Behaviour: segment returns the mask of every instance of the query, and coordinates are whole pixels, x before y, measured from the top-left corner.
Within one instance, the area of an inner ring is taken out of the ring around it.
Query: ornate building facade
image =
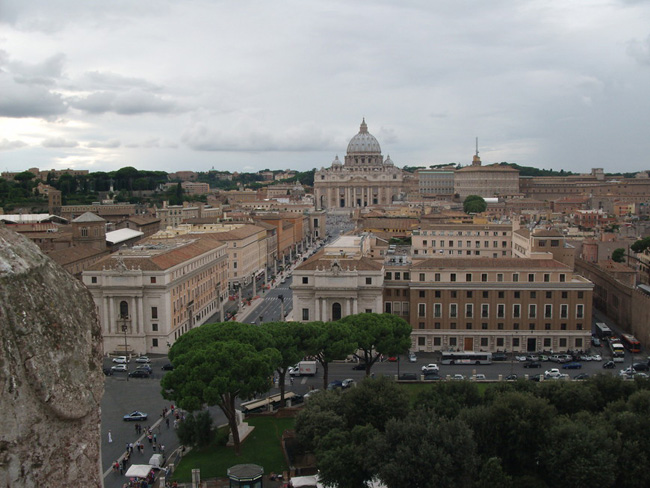
[[[389,156],[384,161],[378,140],[369,132],[364,118],[361,124],[359,133],[350,140],[345,158],[343,163],[336,157],[330,168],[316,171],[314,179],[314,191],[317,209],[345,209],[360,208],[375,205],[388,205],[401,197],[405,190],[405,173],[400,169],[395,167]]]

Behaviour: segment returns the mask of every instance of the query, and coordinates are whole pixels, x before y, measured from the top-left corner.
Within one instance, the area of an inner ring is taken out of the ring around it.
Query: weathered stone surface
[[[0,228],[0,486],[42,487],[47,486],[102,486],[100,462],[100,403],[103,390],[101,331],[94,303],[89,292],[81,283],[44,255],[28,240],[12,231]]]

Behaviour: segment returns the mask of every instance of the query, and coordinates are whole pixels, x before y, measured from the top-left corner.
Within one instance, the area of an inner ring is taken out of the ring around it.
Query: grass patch
[[[227,469],[237,464],[251,463],[261,465],[267,474],[271,472],[281,473],[288,469],[281,447],[281,438],[283,431],[294,427],[294,418],[255,417],[247,419],[248,424],[256,428],[241,445],[241,455],[237,456],[233,448],[220,445],[214,445],[201,449],[194,449],[185,456],[176,468],[172,479],[179,482],[191,482],[191,469],[201,469],[201,479],[219,478],[227,476]]]

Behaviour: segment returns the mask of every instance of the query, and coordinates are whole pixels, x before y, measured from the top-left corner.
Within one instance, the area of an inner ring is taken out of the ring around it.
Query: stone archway
[[[340,303],[336,302],[332,304],[332,320],[337,321],[335,320],[340,320],[342,317],[342,308]]]

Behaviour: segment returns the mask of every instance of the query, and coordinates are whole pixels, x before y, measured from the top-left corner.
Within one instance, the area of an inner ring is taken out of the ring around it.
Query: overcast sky
[[[125,166],[151,170],[204,170],[254,171],[266,168],[306,170],[330,165],[336,154],[342,159],[364,116],[370,131],[397,166],[471,162],[477,136],[483,164],[505,161],[543,168],[583,172],[602,166],[607,172],[650,170],[650,0],[449,0],[295,1],[203,0],[0,0],[0,170],[69,168],[109,171]]]

